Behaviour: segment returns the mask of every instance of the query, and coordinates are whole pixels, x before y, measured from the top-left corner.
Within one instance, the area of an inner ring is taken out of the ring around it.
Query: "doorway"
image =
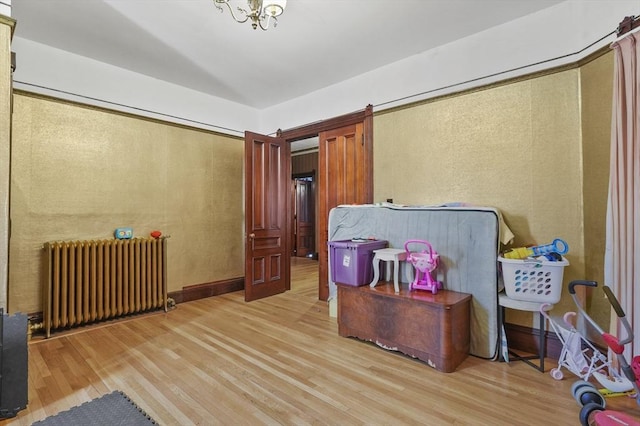
[[[373,107],[369,104],[364,110],[288,130],[279,130],[277,135],[289,143],[318,136],[317,188],[315,193],[316,207],[315,247],[318,253],[318,298],[325,301],[329,298],[328,275],[328,216],[330,209],[341,204],[364,204],[373,202]]]
[[[291,245],[292,249],[292,256],[297,257],[304,257],[317,259],[317,254],[315,242],[316,224],[315,220],[316,214],[316,186],[315,169],[308,173],[294,173],[292,177],[292,241]],[[295,156],[292,159],[292,169],[295,162]]]

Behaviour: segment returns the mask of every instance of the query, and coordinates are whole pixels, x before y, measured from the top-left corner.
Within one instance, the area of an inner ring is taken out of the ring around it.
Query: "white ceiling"
[[[562,0],[290,0],[278,26],[267,31],[253,30],[249,23],[239,24],[232,20],[228,10],[220,13],[211,0],[13,0],[12,17],[17,21],[15,36],[37,42],[258,109],[266,108],[348,79],[385,65],[490,28],[562,2]]]

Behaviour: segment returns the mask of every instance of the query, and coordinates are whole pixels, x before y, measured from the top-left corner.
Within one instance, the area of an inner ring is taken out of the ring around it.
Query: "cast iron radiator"
[[[73,327],[163,308],[167,312],[167,288],[166,269],[167,247],[166,237],[157,239],[149,238],[138,238],[123,240],[71,241],[45,243],[44,248],[46,253],[43,295],[43,325],[47,339],[53,330]]]

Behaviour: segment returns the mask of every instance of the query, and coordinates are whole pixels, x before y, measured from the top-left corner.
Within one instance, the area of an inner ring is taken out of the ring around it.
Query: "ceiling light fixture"
[[[213,0],[216,7],[223,13],[222,3],[227,6],[234,20],[240,23],[246,22],[250,19],[254,31],[258,26],[263,30],[267,30],[272,19],[273,21],[273,26],[277,27],[277,17],[283,13],[286,6],[287,0],[247,0],[248,9],[237,6],[237,12],[234,13],[230,0]]]

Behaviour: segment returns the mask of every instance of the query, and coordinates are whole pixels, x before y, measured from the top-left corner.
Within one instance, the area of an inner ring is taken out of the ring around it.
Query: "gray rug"
[[[149,416],[130,399],[127,395],[120,391],[115,391],[93,400],[33,423],[33,426],[139,426],[159,425],[158,423]]]

